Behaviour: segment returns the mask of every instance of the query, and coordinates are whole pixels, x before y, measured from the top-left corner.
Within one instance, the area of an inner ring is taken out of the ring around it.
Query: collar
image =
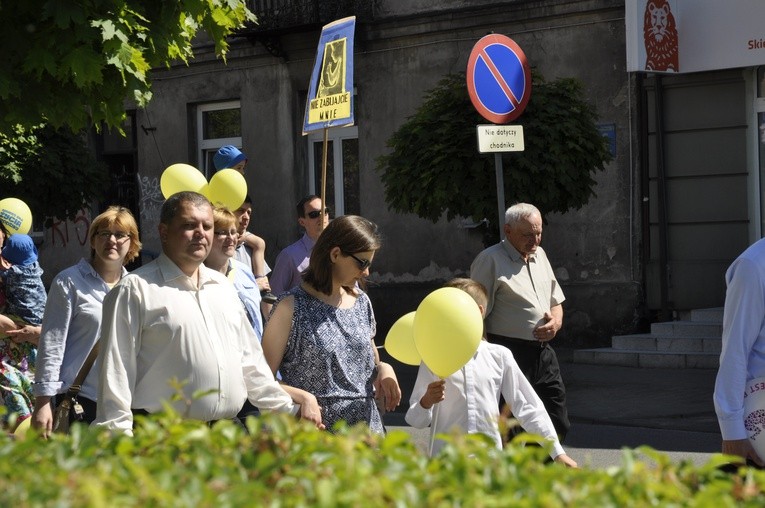
[[[304,233],[300,241],[301,241],[303,245],[308,252],[312,251],[313,248],[316,242],[316,241],[309,236],[304,231]]]
[[[93,277],[97,279],[101,279],[93,266],[89,261],[84,258],[81,258],[77,265],[79,272],[85,277],[89,276]],[[122,265],[121,270],[122,270],[121,275],[123,277],[128,273],[126,268]]]
[[[525,262],[520,252],[515,249],[510,242],[505,239],[500,242],[503,249],[506,253],[514,262],[525,263]],[[528,257],[529,262],[535,261],[536,253],[531,253]]]
[[[158,267],[164,282],[168,282],[180,278],[184,278],[191,281],[191,278],[187,275],[163,252],[155,261]],[[216,282],[213,274],[218,272],[207,267],[203,263],[198,267],[199,277],[199,289],[205,284],[211,282]]]

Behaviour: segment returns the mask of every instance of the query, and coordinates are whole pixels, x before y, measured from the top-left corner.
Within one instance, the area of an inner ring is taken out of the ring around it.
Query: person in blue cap
[[[276,301],[276,296],[272,294],[267,276],[271,270],[265,260],[265,253],[266,245],[264,239],[246,230],[249,221],[252,205],[247,200],[235,213],[242,229],[239,236],[237,252],[250,251],[243,257],[249,257],[252,271],[259,286],[264,307],[262,314],[265,319],[270,312],[270,305]],[[232,145],[223,145],[212,158],[216,171],[229,168],[235,169],[243,175],[248,159],[240,149]],[[237,256],[241,260],[245,260],[241,257]]]
[[[10,236],[2,250],[2,257],[12,265],[8,268],[0,270],[0,276],[3,280],[7,302],[6,312],[19,320],[32,325],[41,325],[46,299],[46,292],[41,277],[43,271],[38,262],[38,252],[31,237],[25,234],[15,234]]]
[[[225,145],[220,148],[213,157],[213,161],[216,171],[223,169],[230,168],[235,169],[243,175],[247,161],[247,157],[236,147],[232,145]]]
[[[33,325],[38,327],[41,323],[47,297],[41,277],[43,272],[38,262],[38,252],[31,237],[25,234],[13,234],[5,241],[0,258],[0,284],[4,289],[5,302],[4,317],[10,318],[16,326]],[[9,411],[3,416],[0,426],[11,426],[11,413],[16,416],[15,425],[9,430],[14,430],[20,423],[31,416],[33,396],[31,383],[34,376],[34,367],[37,353],[36,342],[17,341],[0,330],[0,390],[0,399]]]

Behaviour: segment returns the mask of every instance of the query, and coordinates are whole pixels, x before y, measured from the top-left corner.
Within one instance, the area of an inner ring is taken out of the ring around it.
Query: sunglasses
[[[310,219],[314,219],[318,218],[321,214],[321,210],[315,210],[311,211],[306,214]],[[329,212],[328,208],[324,208],[324,213],[326,216]]]
[[[363,271],[367,269],[371,266],[372,262],[368,259],[363,259],[358,257],[353,254],[349,253],[346,253],[347,255],[355,260],[358,266],[360,271]]]

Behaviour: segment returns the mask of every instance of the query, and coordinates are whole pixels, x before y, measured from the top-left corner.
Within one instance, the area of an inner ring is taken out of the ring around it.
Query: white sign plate
[[[523,126],[519,125],[498,125],[493,124],[489,125],[477,125],[478,148],[480,153],[505,152],[524,151],[524,145]]]

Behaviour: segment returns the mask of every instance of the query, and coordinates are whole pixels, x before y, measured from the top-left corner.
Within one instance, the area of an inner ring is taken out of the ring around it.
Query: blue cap
[[[219,170],[232,167],[241,162],[247,160],[246,156],[236,147],[232,145],[225,145],[217,151],[213,158],[213,162],[216,170]]]
[[[15,265],[22,266],[30,265],[37,261],[38,257],[38,251],[31,237],[26,234],[13,234],[7,240],[5,245],[2,250],[2,256],[11,263]]]

